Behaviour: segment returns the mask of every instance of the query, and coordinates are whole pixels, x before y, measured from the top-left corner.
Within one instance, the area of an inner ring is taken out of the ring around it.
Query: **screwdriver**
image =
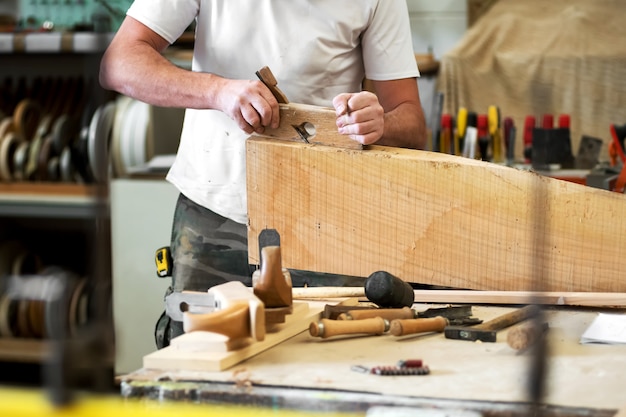
[[[489,132],[491,140],[493,159],[493,161],[497,163],[503,161],[502,154],[502,139],[500,131],[500,111],[498,107],[494,105],[488,106],[488,120]]]
[[[488,131],[488,116],[484,114],[479,114],[477,120],[478,138],[478,142],[480,157],[483,161],[489,161],[488,150],[490,139]]]
[[[456,126],[457,126],[454,145],[454,155],[461,155],[464,143],[466,132],[468,112],[465,107],[461,107],[458,111],[456,121]]]
[[[546,129],[550,129],[554,128],[554,119],[552,114],[545,114],[543,115],[542,124],[542,128]]]
[[[465,135],[463,147],[463,156],[468,158],[475,159],[476,155],[475,155],[477,139],[477,114],[474,112],[469,112],[467,118],[467,125],[465,131]]]
[[[445,153],[451,153],[452,149],[452,116],[446,113],[442,115],[441,120],[440,145],[440,152]]]
[[[532,152],[533,130],[535,126],[536,122],[535,116],[529,115],[525,117],[524,130],[524,135],[523,139],[524,147],[524,157],[526,163],[530,163],[532,159]]]
[[[514,122],[511,117],[506,117],[503,123],[504,137],[504,141],[506,156],[506,162],[508,166],[513,166],[514,162],[515,142],[515,136],[516,132]]]

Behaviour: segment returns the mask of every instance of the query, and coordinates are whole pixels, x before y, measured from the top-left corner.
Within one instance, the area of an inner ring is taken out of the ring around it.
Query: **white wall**
[[[439,59],[459,41],[467,29],[467,2],[458,0],[407,0],[407,5],[409,9],[414,49],[416,53],[426,53],[431,48],[435,58]]]

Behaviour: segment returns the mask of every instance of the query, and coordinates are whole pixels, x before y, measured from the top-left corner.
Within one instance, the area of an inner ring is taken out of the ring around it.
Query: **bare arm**
[[[419,96],[417,80],[412,78],[389,81],[373,81],[373,85],[379,100],[385,110],[384,123],[384,132],[382,138],[376,143],[382,145],[421,149],[425,148],[427,139],[425,119]]]
[[[166,107],[172,107],[221,110],[234,120],[246,133],[261,132],[265,126],[278,127],[279,117],[278,104],[269,90],[259,81],[225,79],[214,74],[195,72],[177,67],[161,54],[169,45],[167,41],[144,25],[131,17],[126,17],[101,60],[99,81],[103,88],[117,91],[125,95],[150,104]]]
[[[354,94],[341,94],[332,101],[338,115],[337,123],[340,133],[347,134],[361,143],[420,149],[424,149],[426,142],[426,126],[422,107],[420,102],[417,81],[413,78],[385,81],[372,81],[376,95],[369,92],[362,92]],[[348,109],[346,113],[346,104]]]

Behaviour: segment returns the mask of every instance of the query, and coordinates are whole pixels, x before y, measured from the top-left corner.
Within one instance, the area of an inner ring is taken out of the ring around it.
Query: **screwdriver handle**
[[[389,326],[389,322],[380,317],[358,320],[338,320],[322,319],[317,322],[311,322],[309,329],[310,336],[325,338],[341,335],[360,334],[380,335],[387,331]]]
[[[450,323],[445,317],[437,316],[439,317],[410,319],[400,319],[392,320],[390,324],[390,333],[395,336],[399,336],[429,332],[443,332],[444,328]]]

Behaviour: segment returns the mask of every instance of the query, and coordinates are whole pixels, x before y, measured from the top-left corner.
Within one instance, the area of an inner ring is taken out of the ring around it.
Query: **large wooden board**
[[[622,276],[626,268],[626,196],[503,166],[444,154],[375,146],[359,151],[255,138],[250,138],[247,147],[249,234],[249,259],[258,264],[258,234],[264,228],[274,228],[281,234],[283,267],[368,277],[374,271],[385,270],[407,281],[458,288],[490,290],[626,292],[626,280]]]

